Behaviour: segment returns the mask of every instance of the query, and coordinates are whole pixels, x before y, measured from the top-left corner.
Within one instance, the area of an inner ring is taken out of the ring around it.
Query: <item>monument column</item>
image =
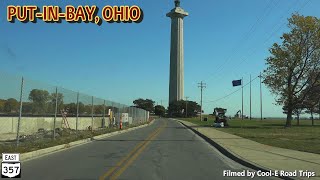
[[[175,8],[170,11],[166,16],[171,18],[171,38],[170,61],[170,71],[169,94],[169,103],[179,100],[182,100],[184,96],[184,57],[183,34],[183,18],[189,15],[188,14],[188,13],[181,8],[180,5],[180,0],[175,0]]]

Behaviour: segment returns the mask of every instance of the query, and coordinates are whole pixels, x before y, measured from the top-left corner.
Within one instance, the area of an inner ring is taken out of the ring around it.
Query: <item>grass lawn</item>
[[[315,126],[311,126],[311,120],[300,120],[300,126],[296,126],[296,121],[292,122],[293,126],[290,128],[284,128],[285,120],[274,120],[270,119],[260,120],[243,120],[233,119],[229,121],[230,127],[226,128],[215,128],[218,130],[229,133],[249,139],[263,144],[284,148],[320,154],[320,121],[315,119]],[[214,118],[210,115],[207,122],[201,121],[197,118],[181,118],[181,119],[200,125],[209,127],[213,124]]]

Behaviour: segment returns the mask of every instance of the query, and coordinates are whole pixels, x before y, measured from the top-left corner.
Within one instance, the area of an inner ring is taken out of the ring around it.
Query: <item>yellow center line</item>
[[[145,142],[146,141],[144,141],[140,143],[131,151],[130,152],[127,156],[120,161],[112,168],[106,172],[103,176],[98,179],[103,180],[110,175],[116,170],[116,168],[120,167],[120,166],[134,154]],[[158,128],[157,130],[153,132],[148,136],[147,140],[160,129]]]
[[[113,167],[107,171],[104,175],[99,178],[99,180],[103,180],[107,177],[109,176],[119,167],[126,161],[141,147],[146,143],[156,134],[161,130],[161,127],[160,127],[156,129],[157,130],[153,132],[147,137],[146,141],[144,141],[140,143],[137,146],[136,145],[134,149],[130,151],[128,155],[120,161]]]
[[[110,179],[113,180],[117,179],[136,159],[144,150],[148,145],[148,144],[152,142],[152,140],[154,140],[157,136],[158,135],[163,131],[163,126],[160,131],[159,131],[151,137],[151,139],[140,148],[127,162],[124,166],[119,169],[116,173],[112,175]]]

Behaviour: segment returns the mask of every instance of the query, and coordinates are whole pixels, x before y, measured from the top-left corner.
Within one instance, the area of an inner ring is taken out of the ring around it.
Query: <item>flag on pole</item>
[[[239,80],[234,80],[232,81],[233,87],[242,85],[242,83],[241,79]]]

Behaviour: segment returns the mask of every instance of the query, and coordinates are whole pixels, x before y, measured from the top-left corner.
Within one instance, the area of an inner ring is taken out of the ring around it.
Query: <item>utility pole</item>
[[[199,84],[198,82],[198,86],[201,90],[201,102],[200,117],[200,121],[202,121],[202,100],[203,88],[206,88],[206,83],[202,83],[204,82],[202,80]]]
[[[190,97],[187,96],[185,97],[186,101],[186,119],[188,117],[187,113],[187,109],[188,99]]]
[[[77,112],[76,117],[76,131],[78,134],[78,125],[79,111],[79,91],[77,94],[77,110],[76,114]]]
[[[262,80],[261,71],[259,76],[260,80],[260,117],[261,115],[260,119],[262,120]]]
[[[54,118],[53,133],[53,138],[55,141],[56,126],[56,121],[58,109],[58,89],[56,86],[55,95],[55,111]]]
[[[252,118],[252,102],[251,91],[252,93],[251,88],[251,81],[252,83],[251,77],[251,73],[250,76],[250,121]]]
[[[92,95],[92,103],[91,107],[92,105],[91,110],[91,122],[92,120],[91,125],[91,130],[93,133],[94,116],[93,113],[94,115],[94,102],[93,101],[94,97]]]
[[[106,107],[106,102],[104,99],[103,108],[103,128],[105,128],[105,121]]]
[[[320,119],[320,101],[319,99],[318,111],[319,117],[319,121]]]
[[[17,140],[16,145],[18,148],[20,141],[19,143],[20,139],[20,126],[22,114],[23,104],[22,100],[23,98],[24,81],[24,80],[23,76],[21,82],[20,101],[19,116],[17,126],[17,133],[16,140]]]

